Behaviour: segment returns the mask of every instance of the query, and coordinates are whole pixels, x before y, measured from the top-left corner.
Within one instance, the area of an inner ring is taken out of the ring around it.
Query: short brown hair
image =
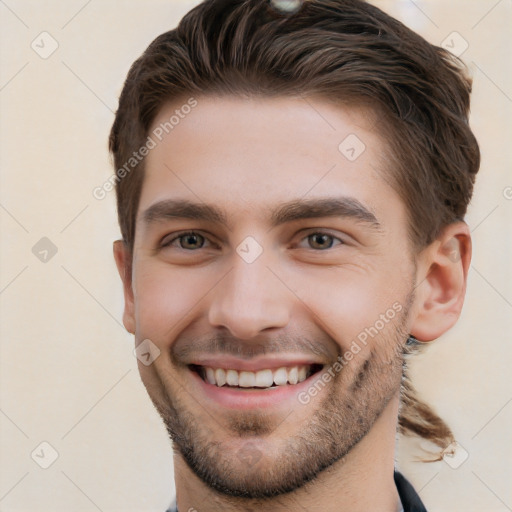
[[[480,161],[478,144],[468,124],[471,84],[462,63],[442,48],[432,45],[398,21],[363,0],[307,0],[293,13],[281,12],[268,0],[206,0],[188,13],[176,28],[157,37],[130,69],[120,97],[119,106],[110,136],[110,146],[116,169],[121,169],[146,140],[152,123],[163,104],[186,95],[219,94],[269,96],[320,96],[327,99],[368,105],[382,117],[381,131],[389,146],[389,177],[409,211],[411,238],[415,247],[423,247],[435,239],[443,227],[464,217],[472,192]],[[136,215],[144,176],[144,159],[116,183],[118,214],[123,239],[129,248],[133,248]],[[406,399],[404,404],[408,410],[420,401]],[[402,420],[402,428],[414,430],[414,426]],[[449,435],[441,434],[443,427],[436,434],[447,441]],[[430,421],[431,433],[436,426]]]

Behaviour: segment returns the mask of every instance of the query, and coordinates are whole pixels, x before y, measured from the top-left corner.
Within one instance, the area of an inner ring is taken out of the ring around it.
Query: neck
[[[205,485],[190,469],[179,454],[175,454],[174,460],[177,501],[179,512],[193,512],[197,509],[203,512],[259,511],[263,509],[278,512],[301,509],[313,512],[366,512],[370,510],[377,512],[396,512],[399,508],[399,498],[394,481],[394,462],[395,444],[398,410],[398,399],[393,399],[387,406],[368,434],[356,445],[346,457],[325,470],[315,479],[296,491],[263,501],[235,498],[221,494]]]

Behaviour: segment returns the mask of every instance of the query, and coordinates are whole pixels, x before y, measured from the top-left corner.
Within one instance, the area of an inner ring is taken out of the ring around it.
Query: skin
[[[468,226],[461,222],[449,225],[431,245],[421,250],[412,249],[408,234],[408,215],[403,202],[386,177],[386,141],[380,137],[376,116],[359,108],[336,105],[321,98],[268,98],[250,99],[206,96],[198,98],[198,106],[149,153],[137,217],[133,253],[121,242],[114,243],[114,254],[124,286],[125,298],[124,324],[139,343],[148,338],[160,351],[159,357],[147,367],[139,362],[140,375],[174,442],[175,479],[179,509],[204,511],[231,510],[396,511],[399,503],[393,473],[403,347],[409,333],[422,341],[434,340],[454,324],[462,307],[471,248]],[[265,408],[228,408],[206,397],[188,365],[206,357],[245,360],[304,357],[324,366],[315,378],[321,377],[364,331],[394,307],[398,311],[381,329],[304,405],[294,396]],[[272,213],[292,201],[307,202],[334,198],[359,202],[376,222],[341,214],[299,218],[274,225]],[[196,219],[163,214],[171,199],[213,205],[223,211],[227,225],[214,218]],[[337,148],[348,134],[357,134],[367,148],[355,161],[349,161]],[[248,264],[236,249],[249,236],[255,239],[263,251],[256,260]],[[170,117],[181,102],[164,105],[154,122],[154,128]],[[184,232],[195,231],[196,238],[176,238]]]

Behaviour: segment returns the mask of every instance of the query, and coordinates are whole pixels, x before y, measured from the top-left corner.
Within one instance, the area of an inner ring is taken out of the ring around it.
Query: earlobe
[[[124,297],[125,303],[123,317],[123,323],[127,331],[135,335],[134,294],[133,296],[132,277],[132,253],[130,250],[122,240],[114,241],[113,248],[114,257],[123,285]]]
[[[422,252],[418,265],[415,310],[415,314],[411,325],[410,332],[419,341],[431,341],[442,335],[455,324],[461,313],[465,295],[468,271],[471,258],[471,240],[468,226],[463,222],[456,222],[446,227],[438,238]]]

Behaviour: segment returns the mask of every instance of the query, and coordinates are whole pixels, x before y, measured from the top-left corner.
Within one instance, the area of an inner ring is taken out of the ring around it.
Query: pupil
[[[195,247],[201,244],[200,237],[197,235],[190,234],[185,236],[183,241],[184,241],[183,245],[187,248],[197,248]]]
[[[320,234],[317,234],[313,235],[313,245],[317,247],[324,248],[328,248],[332,245],[332,241],[330,235]]]

